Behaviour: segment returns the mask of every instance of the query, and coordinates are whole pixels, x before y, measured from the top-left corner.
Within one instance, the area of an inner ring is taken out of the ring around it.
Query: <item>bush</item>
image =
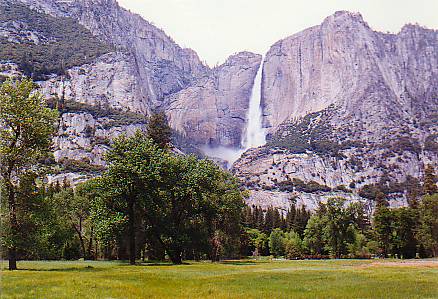
[[[286,235],[284,243],[285,243],[285,253],[287,258],[290,259],[300,259],[303,257],[304,253],[304,246],[303,242],[300,237],[297,233],[292,231],[287,234]]]
[[[297,178],[293,178],[291,182],[290,180],[279,182],[277,185],[280,191],[288,191],[286,192],[299,191],[309,193],[323,192],[327,192],[331,191],[331,188],[325,185],[322,185],[317,182],[313,181],[306,183],[303,181]]]
[[[277,228],[271,232],[271,233],[269,237],[269,245],[270,253],[276,257],[284,255],[285,248],[284,239],[284,233],[281,229]]]

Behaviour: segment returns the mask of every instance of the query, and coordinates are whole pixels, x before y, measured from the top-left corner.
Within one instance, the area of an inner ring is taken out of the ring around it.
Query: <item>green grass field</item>
[[[176,266],[168,264],[144,264],[133,266],[118,262],[19,262],[18,266],[23,270],[12,272],[3,269],[1,281],[2,287],[1,298],[273,298],[438,298],[438,260],[397,261],[393,260],[329,260],[323,261],[234,261],[220,263],[194,262]]]

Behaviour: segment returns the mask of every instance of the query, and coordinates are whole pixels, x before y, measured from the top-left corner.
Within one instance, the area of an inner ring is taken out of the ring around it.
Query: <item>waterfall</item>
[[[262,126],[261,90],[262,73],[263,63],[263,57],[256,75],[253,86],[249,103],[249,107],[246,119],[247,119],[245,134],[243,135],[240,148],[234,148],[222,146],[211,147],[207,145],[201,148],[204,154],[210,157],[215,157],[227,161],[227,167],[229,168],[246,150],[264,145],[266,141],[265,131]]]
[[[242,142],[242,146],[246,149],[258,147],[264,145],[266,142],[266,138],[265,131],[262,125],[262,121],[261,94],[262,71],[263,67],[263,57],[261,63],[256,75],[251,95],[247,117],[246,135]]]

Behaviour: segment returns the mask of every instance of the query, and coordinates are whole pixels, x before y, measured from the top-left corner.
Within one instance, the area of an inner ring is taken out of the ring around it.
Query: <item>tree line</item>
[[[389,257],[409,258],[438,256],[438,196],[436,182],[436,177],[433,167],[429,165],[425,170],[425,174],[421,192],[422,196],[410,197],[408,207],[390,208],[384,192],[376,192],[373,201],[375,205],[374,212],[371,216],[362,202],[349,202],[343,198],[331,198],[325,202],[320,202],[316,210],[311,213],[306,210],[304,206],[298,207],[293,203],[287,212],[272,208],[263,211],[258,207],[245,207],[243,215],[243,222],[246,229],[246,235],[242,243],[245,255],[263,255],[284,256],[288,258],[352,258]]]

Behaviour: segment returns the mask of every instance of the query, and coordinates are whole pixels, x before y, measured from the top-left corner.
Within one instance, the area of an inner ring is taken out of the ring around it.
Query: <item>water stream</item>
[[[258,147],[266,143],[265,129],[264,131],[262,124],[262,120],[261,95],[262,70],[263,68],[263,57],[262,62],[255,78],[249,105],[248,115],[247,118],[246,135],[242,142],[242,145],[245,150],[251,148]]]

